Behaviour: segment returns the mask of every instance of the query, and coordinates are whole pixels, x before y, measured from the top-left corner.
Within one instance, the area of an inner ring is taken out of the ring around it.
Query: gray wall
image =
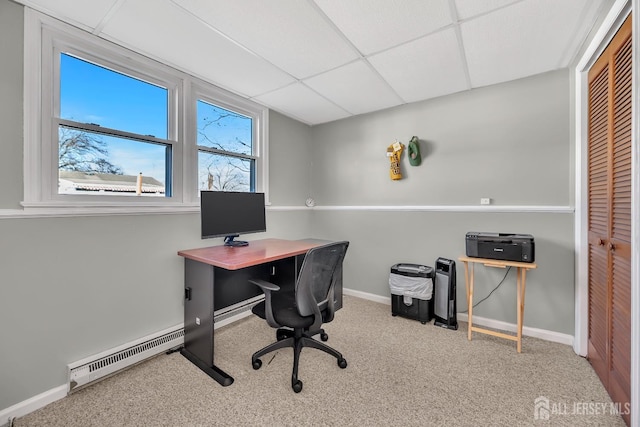
[[[22,166],[23,160],[23,111],[22,107],[23,81],[23,7],[6,0],[0,0],[0,58],[3,58],[0,62],[0,144],[2,151],[0,158],[0,183],[11,183],[11,185],[2,185],[0,192],[0,209],[7,208],[20,208],[19,201],[22,200],[23,188]]]
[[[570,122],[570,82],[568,69],[488,87],[313,127],[312,176],[313,194],[319,205],[478,205],[481,197],[491,197],[497,205],[570,205],[572,192]],[[404,180],[390,181],[386,148],[397,139],[406,145],[413,134],[419,137],[423,162],[420,167],[410,167],[405,151],[402,164]]]
[[[269,159],[270,177],[270,201],[275,206],[295,206],[304,207],[310,192],[310,158],[311,152],[310,147],[311,127],[286,117],[271,110],[269,115],[270,127],[270,143],[271,147]]]
[[[345,287],[388,297],[388,267],[398,261],[432,264],[438,255],[455,259],[464,252],[464,232],[471,230],[527,232],[535,235],[540,268],[529,276],[525,325],[573,334],[573,215],[565,213],[520,213],[329,211],[321,206],[360,205],[477,205],[480,197],[491,197],[498,205],[538,205],[565,206],[571,204],[569,86],[567,70],[310,128],[274,112],[270,113],[270,199],[274,207],[268,211],[268,233],[247,236],[253,238],[273,237],[292,238],[316,237],[351,240],[352,244],[345,263]],[[66,382],[66,364],[182,322],[182,261],[175,253],[180,249],[217,244],[219,239],[200,241],[197,214],[0,219],[0,411]],[[22,7],[5,0],[0,0],[0,141],[4,150],[0,160],[0,209],[19,209],[23,191],[22,82]],[[405,181],[390,182],[385,149],[396,138],[406,143],[411,134],[420,136],[425,157],[422,167],[410,168],[404,158]],[[475,312],[479,315],[514,323],[515,300],[513,283],[507,283]],[[501,277],[500,271],[478,271],[478,295],[488,292]],[[302,207],[308,195],[315,197],[320,208],[315,210],[277,209],[288,206]],[[463,276],[459,267],[458,300],[462,310],[465,301]]]
[[[352,243],[345,261],[345,287],[389,297],[388,282],[389,267],[399,261],[433,265],[439,256],[456,260],[465,253],[465,234],[469,231],[529,233],[535,236],[537,269],[528,274],[524,325],[574,335],[574,241],[572,205],[572,141],[570,137],[570,77],[567,69],[520,80],[314,127],[312,147],[312,193],[319,204],[312,217],[313,233],[328,238],[349,239]],[[499,290],[474,310],[475,315],[515,324],[515,274],[514,270]],[[423,159],[422,166],[412,167],[404,154],[402,165],[405,180],[390,181],[385,148],[396,139],[406,144],[412,135],[420,136]],[[505,271],[478,266],[474,301],[486,296],[500,281]],[[491,197],[497,206],[520,206],[547,207],[548,212],[467,212],[464,207],[478,207],[481,197]],[[322,210],[323,206],[391,206],[425,205],[438,207],[457,206],[444,212],[395,210]],[[458,262],[458,311],[466,310],[466,297],[463,267]]]

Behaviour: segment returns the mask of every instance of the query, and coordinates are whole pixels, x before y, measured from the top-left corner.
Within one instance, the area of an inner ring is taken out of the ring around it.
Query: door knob
[[[599,238],[597,243],[598,243],[599,246],[604,246],[605,244],[604,240],[601,238]]]
[[[608,246],[609,250],[614,251],[615,249],[616,248],[614,243],[611,242],[610,241]]]

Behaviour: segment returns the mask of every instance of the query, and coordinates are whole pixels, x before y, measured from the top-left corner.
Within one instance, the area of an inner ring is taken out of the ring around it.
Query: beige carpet
[[[216,364],[235,377],[235,383],[224,389],[177,353],[159,356],[69,396],[15,421],[14,426],[295,426],[317,425],[343,426],[524,426],[528,425],[623,426],[622,418],[610,414],[610,399],[587,361],[575,355],[569,346],[524,337],[522,354],[517,353],[513,342],[475,333],[471,342],[466,339],[466,322],[454,331],[391,315],[389,306],[346,296],[344,306],[326,328],[330,338],[328,343],[342,352],[348,362],[347,369],[340,369],[332,357],[313,349],[303,349],[299,378],[305,383],[302,392],[296,395],[290,388],[292,352],[289,348],[267,355],[260,370],[253,371],[250,361],[252,353],[275,339],[275,332],[258,318],[250,317],[216,331]],[[540,414],[549,416],[547,421],[534,418],[535,399],[545,397]]]

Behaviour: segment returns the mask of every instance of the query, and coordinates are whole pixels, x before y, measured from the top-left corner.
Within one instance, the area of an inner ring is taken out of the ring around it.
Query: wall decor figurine
[[[417,136],[413,136],[410,141],[408,145],[408,149],[409,161],[412,166],[419,166],[421,163],[421,158],[419,146],[419,140]]]
[[[400,165],[400,161],[402,153],[404,149],[404,145],[400,142],[396,141],[387,148],[387,157],[389,157],[390,163],[390,176],[392,180],[398,180],[402,179],[402,175]]]

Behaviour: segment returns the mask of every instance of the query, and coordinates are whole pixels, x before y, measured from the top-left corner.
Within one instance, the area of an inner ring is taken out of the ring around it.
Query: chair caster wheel
[[[338,365],[341,369],[345,369],[347,367],[347,363],[346,359],[342,358],[340,359],[337,360]]]
[[[262,364],[261,360],[260,359],[256,359],[256,360],[252,362],[253,369],[256,370],[260,369]]]
[[[277,341],[280,341],[288,337],[287,336],[287,335],[280,331],[277,331],[276,335]]]
[[[302,391],[303,385],[302,381],[298,380],[297,380],[292,384],[292,388],[295,393],[298,393]]]
[[[325,342],[327,341],[329,337],[328,338],[328,334],[324,333],[323,332],[320,336],[321,340]]]

